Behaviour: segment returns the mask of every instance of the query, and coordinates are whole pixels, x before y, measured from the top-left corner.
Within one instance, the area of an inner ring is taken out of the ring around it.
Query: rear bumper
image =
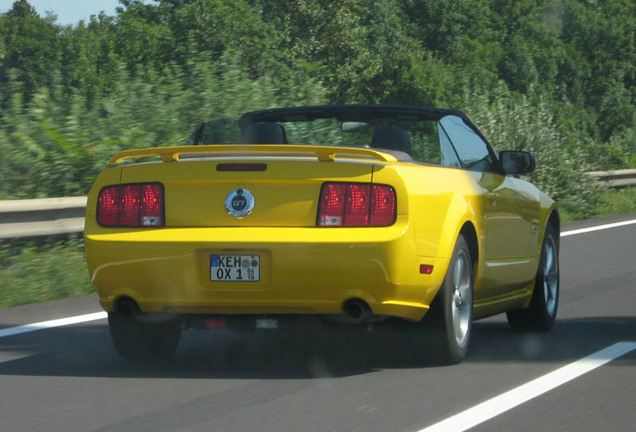
[[[423,317],[443,280],[449,258],[417,256],[413,231],[399,221],[394,226],[381,228],[174,228],[140,230],[113,230],[87,227],[86,251],[90,275],[99,295],[101,304],[106,311],[113,311],[115,302],[120,296],[135,299],[143,312],[159,312],[185,314],[341,314],[344,301],[357,297],[368,303],[375,315],[385,315],[417,320]],[[261,277],[259,282],[211,282],[210,277],[210,254],[258,254],[261,258]],[[432,275],[419,274],[419,264],[434,265]]]

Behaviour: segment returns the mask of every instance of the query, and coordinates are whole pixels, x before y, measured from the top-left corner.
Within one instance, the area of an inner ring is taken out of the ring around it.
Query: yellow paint
[[[143,149],[135,149],[122,151],[116,154],[110,159],[110,163],[115,164],[127,159],[158,156],[164,162],[175,162],[179,160],[181,155],[200,155],[213,154],[217,156],[230,155],[241,153],[248,153],[252,155],[265,155],[280,154],[285,155],[294,154],[313,155],[320,161],[333,163],[338,155],[345,156],[361,156],[375,159],[385,162],[394,162],[398,159],[393,156],[379,151],[366,148],[335,147],[325,146],[295,145],[267,145],[234,144],[230,145],[213,145],[163,147]]]
[[[89,271],[103,307],[110,312],[118,296],[132,297],[144,311],[179,313],[292,313],[341,314],[343,302],[351,298],[363,298],[376,314],[421,320],[442,284],[457,237],[467,223],[477,231],[479,256],[475,272],[475,303],[487,305],[487,314],[501,312],[512,300],[525,305],[531,291],[525,290],[536,272],[545,223],[555,203],[527,182],[498,175],[398,162],[390,155],[367,149],[317,148],[309,146],[204,146],[133,150],[117,154],[111,161],[154,154],[169,162],[118,166],[104,170],[97,179],[88,197],[85,236]],[[362,182],[393,185],[397,194],[397,221],[390,227],[327,228],[315,226],[320,188],[325,181]],[[95,216],[97,195],[102,187],[119,183],[162,182],[165,189],[165,228],[107,228],[97,225]],[[210,282],[209,255],[216,254],[258,254],[261,258],[261,280],[257,282]],[[250,189],[257,201],[252,214],[242,219],[233,218],[223,209],[227,193],[236,188]],[[233,161],[267,163],[266,172],[217,172],[216,165]],[[502,191],[502,200],[493,205],[486,193],[504,186],[521,192]],[[185,153],[207,153],[222,158],[178,159]],[[433,275],[420,275],[419,264],[434,265]],[[505,238],[514,243],[522,238],[525,243],[508,248]],[[534,222],[540,227],[537,234],[526,232]],[[497,233],[498,221],[505,221],[505,233]],[[522,212],[514,217],[514,206]],[[295,154],[285,158],[283,151]]]

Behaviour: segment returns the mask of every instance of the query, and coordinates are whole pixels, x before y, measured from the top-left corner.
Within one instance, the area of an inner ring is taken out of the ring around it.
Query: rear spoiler
[[[315,156],[320,162],[334,162],[337,156],[356,156],[376,159],[382,162],[398,162],[396,156],[373,149],[363,148],[326,146],[294,145],[256,145],[234,144],[230,145],[214,145],[159,147],[154,148],[126,150],[116,153],[109,161],[112,165],[127,159],[159,156],[163,162],[178,162],[181,155],[212,156],[226,157],[231,156],[244,156],[251,155],[259,157],[276,155],[293,157],[304,156]]]

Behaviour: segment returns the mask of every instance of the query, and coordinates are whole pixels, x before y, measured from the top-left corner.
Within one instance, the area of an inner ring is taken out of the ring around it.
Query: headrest
[[[411,153],[411,145],[409,133],[405,129],[390,127],[384,127],[377,130],[372,137],[371,147],[383,149],[396,150],[401,151],[410,155]]]
[[[256,123],[248,125],[243,134],[243,142],[247,144],[288,144],[288,142],[284,128],[280,125],[276,123]]]

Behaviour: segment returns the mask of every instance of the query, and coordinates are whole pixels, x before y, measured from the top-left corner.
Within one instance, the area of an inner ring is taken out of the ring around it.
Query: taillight
[[[391,225],[395,222],[396,214],[396,196],[395,191],[392,187],[384,185],[373,185],[372,187],[370,217],[370,226],[386,226]]]
[[[318,225],[323,226],[342,226],[345,207],[346,185],[343,183],[323,183],[319,205]]]
[[[346,188],[347,195],[346,198],[344,221],[345,226],[365,226],[369,225],[370,211],[370,198],[371,184],[348,184]]]
[[[347,227],[362,226],[389,226],[395,222],[396,214],[396,197],[395,190],[389,185],[374,185],[366,183],[336,183],[328,182],[323,184],[320,196],[317,226],[343,226]]]
[[[136,227],[153,227],[164,226],[164,198],[163,185],[159,183],[150,183],[148,184],[129,184],[109,186],[103,188],[99,193],[97,211],[97,220],[100,225],[107,226]]]
[[[106,187],[101,190],[99,195],[98,202],[97,216],[99,224],[107,226],[116,226],[118,222],[118,213],[120,189],[118,186],[109,186],[111,187]]]

